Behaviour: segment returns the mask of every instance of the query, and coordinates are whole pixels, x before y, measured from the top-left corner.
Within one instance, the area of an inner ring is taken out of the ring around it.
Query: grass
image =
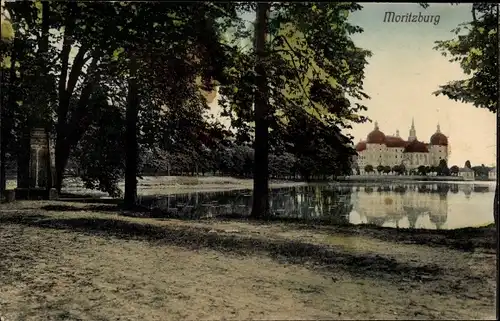
[[[494,315],[495,267],[494,235],[491,227],[442,232],[436,231],[408,231],[368,227],[341,227],[304,224],[239,220],[182,220],[133,217],[112,204],[88,204],[65,202],[19,202],[0,205],[0,314],[10,320],[118,320],[240,319],[482,319]]]

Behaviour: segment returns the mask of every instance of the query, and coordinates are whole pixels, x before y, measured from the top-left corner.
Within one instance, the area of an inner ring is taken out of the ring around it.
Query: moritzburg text
[[[396,23],[433,23],[434,25],[438,25],[440,21],[440,15],[425,15],[420,12],[417,14],[413,13],[397,14],[395,12],[387,11],[385,13],[383,22]]]

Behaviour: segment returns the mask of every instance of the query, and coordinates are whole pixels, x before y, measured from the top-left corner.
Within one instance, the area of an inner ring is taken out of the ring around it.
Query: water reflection
[[[373,194],[370,187],[365,187],[371,191],[367,193],[359,192],[353,197],[354,209],[360,216],[357,223],[367,223],[382,226],[407,227],[412,228],[417,227],[417,222],[422,216],[427,215],[430,221],[435,225],[434,228],[441,228],[447,219],[448,211],[448,202],[447,197],[450,187],[446,184],[438,184],[434,185],[400,185],[384,186],[378,194]]]
[[[381,226],[408,228],[429,228],[433,229],[454,228],[487,224],[492,222],[491,205],[493,201],[494,186],[479,184],[455,184],[445,183],[423,184],[415,183],[411,184],[378,185],[348,184],[331,186],[327,185],[315,185],[275,189],[270,191],[270,209],[274,216],[324,221],[336,224],[373,224]],[[153,207],[159,207],[186,217],[210,217],[218,215],[236,214],[243,216],[249,215],[252,202],[251,191],[224,191],[226,192],[198,193],[158,197],[150,200],[144,199],[143,204],[147,203]]]

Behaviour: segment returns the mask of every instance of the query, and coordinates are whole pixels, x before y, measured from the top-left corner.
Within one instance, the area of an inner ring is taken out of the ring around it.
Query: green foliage
[[[8,2],[16,37],[11,44],[1,43],[2,54],[6,52],[11,64],[3,67],[7,107],[4,116],[8,125],[1,136],[8,142],[8,154],[19,154],[20,138],[26,129],[39,124],[50,126],[56,139],[56,165],[59,171],[64,170],[69,158],[76,164],[86,185],[118,196],[117,182],[124,172],[124,114],[126,103],[129,60],[133,54],[138,60],[139,109],[138,132],[141,172],[180,174],[214,172],[225,175],[251,177],[254,163],[253,146],[247,143],[253,139],[254,50],[242,50],[227,34],[239,39],[248,35],[236,13],[255,9],[254,3],[88,2]],[[369,98],[363,91],[364,69],[369,52],[355,46],[350,36],[363,30],[348,23],[348,15],[362,7],[354,3],[272,3],[272,18],[269,25],[270,34],[265,62],[270,92],[270,113],[267,118],[271,131],[270,175],[275,178],[300,177],[308,179],[350,174],[354,151],[351,137],[341,132],[353,123],[365,122],[363,100]],[[207,104],[199,90],[210,90],[217,84],[223,97],[221,103],[237,131],[234,136],[216,123],[210,122],[204,114]],[[41,50],[45,45],[45,30],[50,30],[48,49]]]
[[[449,176],[450,174],[450,170],[448,167],[446,160],[443,159],[439,161],[438,168],[438,173],[437,171],[438,176]]]
[[[470,162],[468,159],[465,163],[464,167],[471,169],[470,168],[472,167]]]
[[[449,62],[458,62],[464,72],[469,78],[462,80],[458,80],[452,81],[445,85],[440,86],[440,89],[433,94],[438,95],[444,95],[453,100],[471,103],[480,108],[485,108],[493,112],[497,112],[498,82],[498,35],[497,4],[493,3],[474,3],[472,13],[472,21],[461,24],[454,31],[456,36],[454,39],[445,41],[437,41],[435,49],[441,51],[444,57],[450,57]]]
[[[184,130],[184,136],[170,138],[181,148],[185,147],[191,152],[200,146],[192,143],[206,125],[202,115],[206,107],[206,103],[200,93],[200,89],[208,89],[223,76],[221,72],[224,67],[226,46],[220,40],[224,31],[236,20],[236,4],[194,3],[189,4],[159,3],[99,2],[72,3],[68,2],[45,2],[42,7],[40,2],[9,2],[8,6],[12,14],[16,38],[10,49],[10,54],[18,68],[8,80],[11,94],[9,110],[13,126],[10,130],[12,137],[19,137],[23,129],[39,122],[52,124],[56,139],[56,166],[59,171],[63,170],[70,155],[84,168],[88,168],[84,178],[90,182],[101,181],[88,185],[99,188],[109,185],[123,170],[123,162],[108,161],[120,167],[115,171],[102,170],[102,174],[89,168],[93,156],[95,163],[102,163],[105,154],[91,153],[87,156],[75,151],[82,139],[89,150],[101,150],[107,142],[86,138],[95,131],[94,125],[106,117],[96,113],[97,101],[105,100],[114,107],[99,109],[103,113],[110,113],[109,117],[115,119],[114,109],[124,111],[127,97],[128,60],[132,52],[138,59],[140,96],[139,117],[139,140],[141,150],[154,150],[162,144],[172,122],[165,122],[166,117],[177,113],[176,126],[187,126]],[[47,24],[51,31],[50,44],[46,55],[42,55],[39,49],[43,44],[41,31]],[[120,122],[106,124],[111,132],[119,131]],[[62,50],[57,46],[56,42],[62,42]],[[46,63],[48,56],[52,57],[50,63]],[[189,129],[195,129],[194,133],[189,133]],[[23,102],[17,106],[16,101]],[[39,114],[42,119],[36,119]]]
[[[427,170],[426,166],[420,165],[422,166],[419,166],[417,170],[419,175],[427,175]]]
[[[369,173],[374,172],[374,169],[372,165],[366,165],[364,169],[365,171],[365,172]]]
[[[397,173],[395,174],[401,175],[405,173],[406,169],[404,165],[402,164],[398,165],[396,165],[392,167],[392,172]]]
[[[270,137],[271,151],[287,152],[302,160],[300,170],[304,177],[319,175],[343,175],[351,171],[351,156],[356,154],[352,147],[352,138],[342,134],[342,129],[351,127],[351,123],[365,122],[367,119],[359,114],[367,108],[358,102],[369,97],[362,91],[363,72],[369,52],[356,47],[351,38],[351,34],[363,31],[358,27],[350,25],[347,20],[349,13],[362,8],[354,3],[322,3],[313,2],[288,4],[282,3],[272,3],[269,26],[269,39],[265,64],[266,73],[269,89],[269,112],[267,119],[271,132]],[[253,100],[255,77],[254,70],[255,52],[251,50],[241,51],[231,53],[234,67],[226,70],[228,82],[221,84],[220,92],[223,96],[220,102],[228,116],[232,116],[232,125],[238,129],[237,140],[242,141],[251,141],[253,134]]]
[[[121,192],[118,186],[118,181],[123,177],[124,161],[124,117],[121,111],[117,108],[107,104],[105,95],[101,95],[100,97],[96,97],[97,101],[101,108],[97,109],[92,123],[76,147],[73,152],[73,157],[77,160],[80,174],[86,188],[95,189],[107,192],[110,196],[115,197],[121,196]]]
[[[457,175],[459,172],[459,167],[457,165],[453,165],[450,169],[450,173],[454,175]]]
[[[476,178],[488,178],[489,171],[493,168],[487,167],[483,164],[480,165],[482,166],[474,166],[470,168],[474,171]]]

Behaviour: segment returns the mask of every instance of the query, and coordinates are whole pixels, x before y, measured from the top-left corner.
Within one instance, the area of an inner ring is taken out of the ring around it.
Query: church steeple
[[[440,129],[440,125],[438,121],[436,133],[441,133]]]
[[[411,127],[409,133],[408,141],[412,141],[417,140],[416,133],[416,131],[414,123],[414,119],[412,116],[412,122]]]
[[[378,130],[379,128],[378,123],[379,122],[375,121],[374,126],[374,130]]]

